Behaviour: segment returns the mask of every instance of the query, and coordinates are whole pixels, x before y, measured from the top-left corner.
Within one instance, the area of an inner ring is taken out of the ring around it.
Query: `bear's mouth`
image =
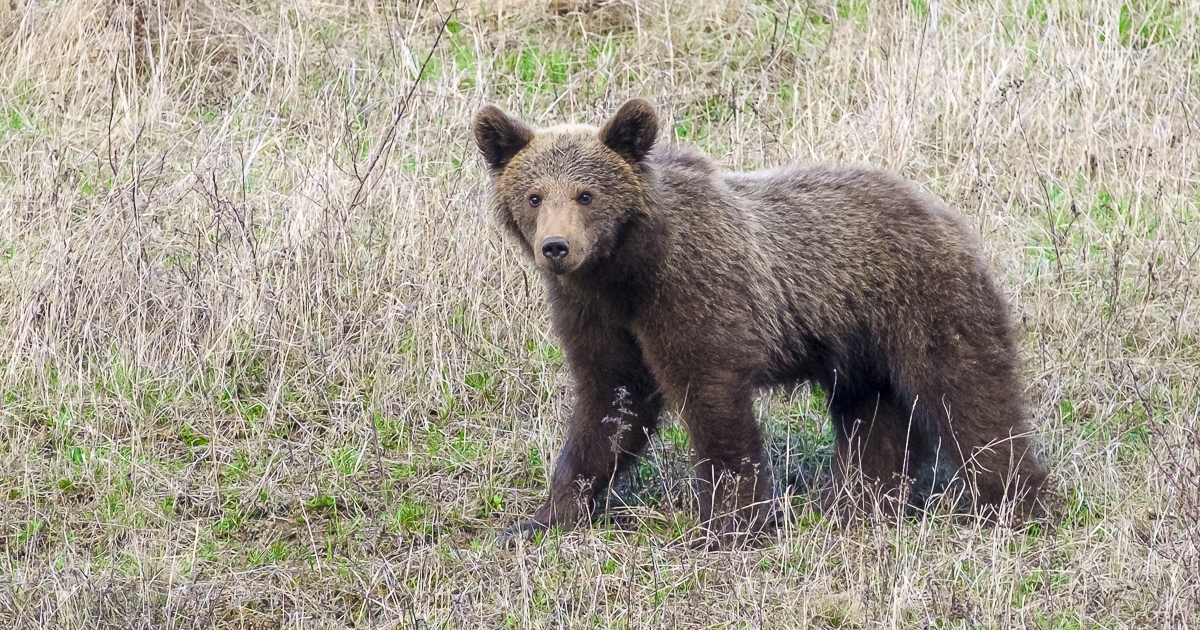
[[[555,261],[547,260],[543,258],[539,262],[543,268],[556,275],[560,276],[569,274],[578,269],[581,262],[574,257],[569,257],[564,259]]]

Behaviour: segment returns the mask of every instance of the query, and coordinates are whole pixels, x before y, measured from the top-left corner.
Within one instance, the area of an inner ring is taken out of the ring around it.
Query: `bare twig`
[[[392,122],[382,141],[376,148],[365,171],[358,179],[358,183],[346,212],[351,212],[362,204],[365,200],[366,186],[378,163],[389,153],[400,123],[406,114],[419,86],[425,75],[426,70],[440,43],[451,19],[461,9],[460,4],[456,2],[443,20],[428,53],[403,99],[397,104]]]

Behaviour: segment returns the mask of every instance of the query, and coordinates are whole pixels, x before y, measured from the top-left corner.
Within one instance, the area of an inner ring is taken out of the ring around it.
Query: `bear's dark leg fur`
[[[752,388],[733,374],[714,375],[698,378],[693,373],[687,392],[683,395],[682,418],[688,429],[696,456],[696,486],[701,520],[710,533],[719,536],[739,535],[759,530],[769,517],[774,486],[765,454],[765,440],[761,429],[753,414]]]
[[[957,407],[950,407],[937,400],[917,397],[915,404],[904,405],[894,397],[831,397],[829,403],[836,439],[832,494],[825,499],[826,506],[845,516],[856,513],[869,516],[874,505],[890,516],[907,504],[922,507],[932,493],[966,494],[952,498],[957,505],[973,505],[978,515],[990,521],[1008,520],[1021,521],[1036,513],[1038,498],[1046,477],[1035,456],[1030,435],[1011,434],[1009,418],[1020,416],[1019,400],[996,393],[1011,390],[982,388],[960,390]],[[911,496],[901,496],[902,483],[911,483]],[[1005,504],[1012,506],[1012,515],[999,512]]]
[[[1037,461],[1032,440],[1027,428],[1020,423],[1013,423],[1011,419],[1021,417],[1023,412],[1015,384],[1000,388],[998,383],[964,376],[953,405],[945,404],[940,400],[932,400],[927,404],[919,404],[918,410],[927,414],[941,444],[938,457],[951,463],[958,482],[964,484],[970,504],[974,505],[978,515],[990,521],[1007,520],[1022,521],[1034,514],[1045,480],[1045,471]],[[1007,503],[1012,514],[1000,513]],[[950,391],[943,387],[935,391]]]
[[[565,345],[566,362],[575,379],[575,405],[569,421],[566,442],[557,460],[551,480],[549,500],[528,520],[510,531],[509,535],[543,530],[559,525],[570,527],[591,519],[591,500],[599,492],[644,449],[649,437],[655,430],[663,402],[653,378],[641,360],[641,353],[629,332],[592,322],[586,332],[564,337],[570,342]]]
[[[991,290],[976,310],[986,316],[973,318],[964,313],[955,329],[958,335],[945,334],[935,337],[930,350],[943,361],[931,368],[907,370],[911,394],[916,394],[916,412],[928,444],[939,444],[937,457],[948,464],[957,484],[964,485],[966,503],[974,506],[978,515],[990,521],[1022,521],[1038,512],[1046,474],[1037,457],[1021,394],[1015,349],[1006,318],[1006,304]]]
[[[867,509],[870,501],[875,501],[885,513],[892,514],[901,503],[900,491],[902,482],[906,476],[911,477],[915,468],[925,461],[919,427],[910,426],[910,410],[902,408],[892,398],[881,395],[853,397],[848,396],[834,397],[829,404],[835,435],[834,485],[840,502],[850,501],[849,507]]]

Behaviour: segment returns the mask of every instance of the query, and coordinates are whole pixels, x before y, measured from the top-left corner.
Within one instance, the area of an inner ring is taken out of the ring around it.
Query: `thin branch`
[[[425,59],[421,65],[407,93],[397,106],[392,122],[383,140],[374,152],[365,172],[359,179],[359,183],[348,207],[348,211],[352,211],[365,201],[365,192],[367,183],[382,157],[389,152],[400,123],[407,113],[411,102],[425,74],[427,67],[436,51],[452,17],[460,10],[461,6],[457,2],[443,20],[439,28],[435,39]]]

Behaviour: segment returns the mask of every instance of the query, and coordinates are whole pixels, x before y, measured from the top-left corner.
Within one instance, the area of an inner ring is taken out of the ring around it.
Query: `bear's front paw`
[[[715,551],[735,549],[746,546],[761,533],[755,528],[751,528],[744,520],[729,516],[714,518],[701,526],[696,532],[697,536],[690,541],[687,546],[691,549],[698,551]]]
[[[699,550],[720,550],[737,548],[757,544],[762,538],[778,528],[787,518],[782,505],[774,501],[763,501],[757,504],[737,510],[714,515],[701,525],[698,531],[699,537],[691,542],[690,547]]]
[[[535,511],[531,518],[505,531],[499,538],[498,542],[503,546],[514,546],[518,540],[532,542],[539,533],[543,533],[552,528],[560,527],[564,530],[571,529],[587,521],[589,512],[584,510],[585,502],[576,497],[569,501],[548,501]]]
[[[497,540],[498,544],[501,548],[514,548],[523,543],[533,542],[538,534],[545,533],[550,527],[534,518],[531,518],[507,529],[499,535]]]

